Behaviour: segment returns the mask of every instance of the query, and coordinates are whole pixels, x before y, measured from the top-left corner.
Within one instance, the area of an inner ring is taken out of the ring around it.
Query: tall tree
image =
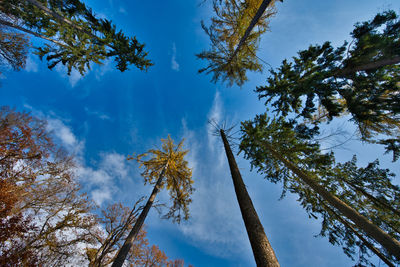
[[[209,60],[208,66],[199,70],[200,72],[213,73],[212,81],[216,82],[220,79],[225,82],[227,79],[230,85],[236,84],[241,86],[247,79],[246,70],[261,71],[262,67],[256,55],[261,34],[265,32],[268,28],[268,23],[267,19],[271,17],[275,14],[274,5],[275,1],[265,0],[249,0],[244,2],[235,0],[214,0],[213,4],[215,15],[211,20],[211,26],[208,28],[202,23],[203,28],[210,39],[211,43],[211,49],[198,54],[197,58]],[[253,31],[256,27],[258,31]]]
[[[142,174],[146,183],[154,184],[154,187],[143,209],[115,259],[112,265],[114,267],[118,267],[122,266],[145,220],[158,192],[165,187],[169,190],[170,197],[173,203],[168,212],[164,217],[169,218],[179,223],[182,219],[187,220],[189,217],[189,211],[188,206],[191,201],[190,196],[194,189],[192,187],[193,182],[191,169],[187,167],[188,163],[184,158],[188,151],[183,151],[183,141],[176,145],[169,135],[167,139],[162,139],[162,149],[151,149],[146,153],[131,157],[139,162],[141,167],[144,167]],[[150,159],[146,160],[142,158],[150,156]]]
[[[393,160],[397,160],[400,155],[400,138],[398,133],[400,129],[400,97],[398,93],[400,88],[400,49],[398,44],[400,40],[399,32],[400,28],[400,21],[398,15],[393,11],[387,11],[376,15],[374,19],[366,22],[356,24],[355,28],[351,34],[353,38],[352,42],[335,49],[327,42],[322,45],[311,46],[306,50],[300,51],[297,57],[293,57],[293,62],[283,61],[282,65],[276,70],[271,70],[271,76],[267,78],[268,85],[258,87],[259,98],[266,99],[266,105],[272,105],[277,113],[285,115],[290,113],[300,118],[308,120],[315,125],[350,113],[351,119],[358,127],[359,133],[363,141],[385,145],[387,152],[393,152]]]
[[[313,213],[320,213],[324,219],[321,234],[329,233],[330,241],[335,244],[344,243],[344,248],[347,255],[353,254],[352,248],[357,237],[349,230],[342,229],[337,226],[337,218],[324,209],[322,201],[328,203],[330,207],[349,220],[370,240],[381,245],[393,261],[399,260],[399,235],[396,229],[399,227],[398,218],[388,209],[377,205],[364,193],[356,190],[348,184],[357,182],[359,186],[374,195],[383,203],[390,205],[396,210],[400,209],[399,195],[400,188],[390,183],[390,175],[388,170],[379,169],[377,161],[364,168],[357,168],[355,159],[345,164],[335,164],[333,153],[322,154],[318,142],[313,141],[313,137],[318,131],[313,131],[301,124],[297,124],[292,120],[287,121],[282,117],[272,120],[265,114],[257,116],[253,121],[242,122],[242,140],[240,148],[251,161],[251,165],[273,182],[283,181],[284,192],[288,190],[299,195],[299,200],[305,209],[314,217]]]
[[[257,266],[261,266],[276,267],[280,266],[273,249],[266,235],[252,202],[242,178],[229,144],[227,137],[224,130],[220,128],[219,133],[223,142],[230,169],[233,182],[242,217],[244,222]]]
[[[92,63],[100,64],[105,58],[114,58],[117,64],[117,69],[121,71],[125,71],[131,63],[141,70],[145,70],[152,65],[151,61],[146,58],[147,54],[144,50],[144,45],[139,43],[135,38],[128,37],[121,31],[117,31],[115,26],[109,20],[96,18],[93,14],[91,10],[78,0],[70,1],[56,0],[58,1],[38,1],[31,0],[27,1],[4,1],[0,3],[0,11],[2,15],[0,20],[0,24],[39,38],[48,41],[44,46],[37,48],[36,52],[41,58],[46,57],[50,69],[54,68],[57,64],[61,63],[67,67],[69,75],[72,69],[76,69],[83,75],[89,69]]]

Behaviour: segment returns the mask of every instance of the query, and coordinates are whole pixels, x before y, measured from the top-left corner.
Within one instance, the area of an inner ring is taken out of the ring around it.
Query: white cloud
[[[28,56],[26,60],[25,70],[28,72],[37,72],[38,70],[38,65],[35,61],[31,56]]]
[[[112,64],[112,60],[110,59],[105,59],[102,65],[97,65],[97,67],[95,73],[96,80],[100,81],[105,74],[113,70]]]
[[[90,109],[87,107],[85,107],[85,110],[88,115],[92,115],[97,117],[102,120],[112,120],[110,116],[104,113],[99,111],[95,111]]]
[[[71,87],[75,87],[75,86],[79,80],[80,80],[84,77],[76,70],[72,70],[70,75],[69,76],[69,82],[71,86]]]
[[[77,156],[81,156],[83,152],[84,148],[84,141],[79,141],[76,137],[72,131],[61,119],[47,116],[46,121],[47,119],[47,130],[52,132],[58,141],[71,153]]]
[[[54,114],[45,116],[42,112],[33,110],[29,105],[24,105],[28,108],[31,109],[36,116],[44,118],[47,122],[47,130],[52,132],[55,138],[55,141],[64,147],[71,154],[75,156],[76,166],[75,173],[83,186],[96,204],[100,205],[105,201],[113,199],[113,197],[119,190],[117,184],[120,181],[127,179],[129,172],[129,167],[125,156],[114,152],[104,152],[100,153],[100,160],[92,164],[92,166],[88,166],[84,159],[85,141],[78,138],[70,127],[66,125],[62,119],[55,116]]]
[[[104,190],[103,188],[101,189],[97,189],[92,191],[91,194],[92,199],[94,200],[96,204],[100,205],[104,202],[112,199],[112,192],[108,189]]]
[[[216,130],[215,126],[222,126],[224,122],[222,118],[223,114],[223,105],[221,99],[220,94],[217,90],[214,97],[213,104],[209,112],[207,117],[209,122],[207,125],[207,129],[208,147],[211,152],[215,152],[218,156],[217,162],[220,169],[224,161],[224,152],[222,149],[223,145],[220,141],[218,136],[215,136]]]
[[[215,132],[215,128],[212,124],[221,125],[223,107],[220,98],[220,93],[217,91],[214,96],[213,104],[208,114],[208,121],[212,123],[207,123],[207,130],[209,137],[208,144],[211,151],[213,151],[215,147],[216,139],[216,137],[211,134]]]
[[[172,45],[172,51],[171,64],[171,68],[176,71],[179,71],[180,70],[180,66],[176,60],[176,55],[177,53],[176,49],[176,45],[174,42]]]
[[[101,159],[100,159],[99,163],[95,164],[96,168],[90,167],[81,162],[77,169],[77,175],[82,183],[88,188],[89,193],[96,204],[101,205],[104,201],[111,200],[114,194],[116,194],[119,190],[117,186],[117,182],[124,180],[128,177],[128,167],[126,158],[122,155],[114,152],[110,153],[103,153],[100,155]]]
[[[84,76],[81,75],[78,70],[72,69],[70,75],[67,75],[67,69],[64,65],[60,64],[58,64],[55,68],[56,71],[64,78],[68,78],[69,83],[71,87],[75,87],[75,86]],[[87,75],[89,71],[88,70],[85,74]]]
[[[251,252],[248,248],[248,241],[241,217],[230,175],[229,168],[224,157],[224,151],[221,141],[210,134],[212,130],[209,125],[203,127],[203,132],[196,132],[189,129],[186,120],[182,119],[183,136],[185,139],[185,146],[189,151],[186,158],[193,169],[193,177],[195,190],[192,196],[193,201],[190,206],[191,219],[187,222],[183,223],[179,226],[180,231],[187,237],[193,245],[198,247],[210,254],[219,257],[234,258],[243,259],[252,257]],[[216,93],[213,106],[208,114],[219,122],[222,116],[222,104],[220,98],[219,93]],[[210,146],[210,140],[211,136],[215,138]],[[206,130],[209,134],[203,134]],[[204,145],[209,141],[209,145]]]

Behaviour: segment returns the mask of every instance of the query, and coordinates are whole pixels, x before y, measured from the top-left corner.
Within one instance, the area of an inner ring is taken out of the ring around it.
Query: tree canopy
[[[268,19],[275,14],[274,1],[266,1],[254,0],[248,1],[226,0],[213,0],[213,7],[215,15],[211,20],[211,24],[208,28],[203,22],[202,27],[210,39],[211,45],[210,49],[197,54],[197,58],[208,60],[208,66],[199,70],[200,73],[204,72],[213,74],[212,82],[215,82],[219,80],[228,81],[229,86],[235,84],[242,85],[247,79],[246,73],[248,70],[253,71],[262,71],[262,66],[256,55],[259,45],[261,35],[268,30]],[[262,10],[260,17],[252,24],[252,19],[255,17],[260,6],[264,2],[268,2],[266,10]],[[249,27],[246,39],[241,40]],[[251,29],[256,28],[256,30]]]
[[[300,51],[292,62],[285,60],[277,70],[271,70],[271,76],[267,78],[268,85],[257,87],[256,91],[261,99],[265,99],[265,104],[274,107],[276,113],[284,115],[290,114],[308,120],[313,124],[317,125],[324,121],[349,114],[353,122],[357,125],[360,136],[363,141],[385,145],[386,150],[393,153],[393,160],[397,160],[400,154],[399,119],[400,98],[398,92],[400,88],[399,80],[400,76],[400,52],[398,44],[400,40],[399,32],[400,26],[400,21],[397,14],[393,11],[387,11],[376,15],[374,19],[361,23],[357,23],[351,35],[353,39],[349,45],[346,41],[342,46],[335,49],[330,43],[326,42],[322,45],[312,45],[306,50]]]
[[[250,160],[252,166],[268,180],[275,183],[282,182],[283,189],[282,198],[287,191],[299,195],[298,200],[312,218],[322,218],[322,227],[320,235],[329,237],[329,241],[333,244],[341,245],[345,253],[353,259],[361,251],[360,260],[366,264],[370,264],[367,249],[365,242],[360,241],[359,234],[370,243],[375,244],[375,241],[360,230],[354,231],[342,222],[353,225],[338,212],[305,183],[280,159],[275,157],[268,147],[273,147],[277,153],[295,165],[328,191],[359,212],[394,238],[399,239],[399,213],[395,214],[392,210],[399,210],[400,206],[399,198],[400,188],[392,183],[390,179],[394,176],[388,169],[380,169],[378,159],[364,168],[357,167],[355,156],[351,161],[344,163],[336,163],[333,152],[323,153],[318,142],[314,140],[316,132],[309,129],[302,124],[298,124],[293,120],[288,120],[283,117],[271,118],[266,114],[256,116],[253,121],[246,121],[242,123],[242,133],[240,149],[244,154],[245,158]],[[399,261],[389,253],[385,252],[386,258],[394,263]],[[355,224],[354,229],[360,229]]]
[[[122,72],[128,69],[128,65],[133,65],[141,70],[145,70],[153,64],[147,57],[147,52],[144,51],[144,44],[139,43],[135,37],[128,37],[122,31],[118,31],[115,25],[109,20],[96,18],[91,9],[81,2],[77,0],[71,1],[44,1],[31,0],[27,1],[3,1],[0,5],[0,9],[1,15],[0,24],[33,36],[38,37],[46,41],[44,45],[36,48],[36,53],[41,59],[45,57],[48,62],[48,67],[51,69],[60,63],[66,66],[70,75],[72,69],[77,69],[82,76],[90,67],[92,63],[101,64],[106,58],[114,58],[116,64],[116,68]]]
[[[170,198],[173,204],[169,207],[169,211],[163,216],[166,218],[170,218],[174,221],[179,222],[183,219],[187,220],[189,217],[189,205],[191,202],[191,194],[194,192],[192,176],[192,170],[188,167],[188,163],[185,159],[185,155],[187,155],[188,151],[183,149],[183,139],[179,144],[175,144],[169,135],[167,139],[162,139],[162,145],[161,149],[151,149],[146,153],[131,156],[129,159],[134,159],[140,163],[139,167],[145,168],[141,174],[144,179],[145,184],[147,183],[155,185],[161,173],[164,169],[163,180],[160,186],[160,189],[166,188],[169,192]]]

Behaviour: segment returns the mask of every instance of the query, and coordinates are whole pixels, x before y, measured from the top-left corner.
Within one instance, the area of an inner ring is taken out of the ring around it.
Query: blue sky
[[[195,266],[255,266],[251,251],[234,192],[227,163],[220,140],[211,135],[211,129],[207,122],[211,118],[233,124],[252,118],[257,114],[264,112],[265,108],[253,91],[256,86],[265,84],[267,72],[249,74],[249,81],[241,88],[210,83],[211,76],[197,74],[197,70],[206,64],[194,56],[208,47],[208,40],[200,26],[201,19],[207,21],[212,15],[209,2],[181,0],[157,1],[102,1],[86,0],[87,4],[99,15],[110,19],[127,34],[146,44],[146,48],[155,64],[146,73],[134,69],[121,73],[115,70],[113,61],[95,67],[84,78],[75,72],[68,77],[63,66],[50,71],[35,55],[30,55],[26,69],[19,72],[5,71],[1,79],[0,96],[1,104],[28,111],[49,121],[49,129],[53,130],[59,141],[77,156],[78,174],[86,192],[100,205],[121,201],[127,205],[133,204],[140,196],[150,194],[151,187],[143,185],[137,165],[124,159],[133,152],[140,153],[160,145],[160,140],[170,134],[175,140],[186,139],[185,144],[190,151],[188,159],[193,171],[195,191],[191,208],[191,220],[179,225],[160,219],[155,211],[151,211],[146,223],[150,242],[156,244],[172,258],[181,258]],[[307,48],[309,44],[321,43],[328,40],[337,46],[347,40],[355,22],[371,19],[377,12],[391,8],[400,13],[400,1],[379,0],[297,1],[277,2],[278,12],[271,22],[271,31],[263,35],[258,55],[275,67],[284,59],[295,55],[298,50]],[[320,222],[309,218],[296,201],[296,196],[290,195],[278,202],[281,186],[269,183],[257,174],[249,171],[249,163],[237,156],[239,167],[269,239],[282,266],[351,266],[355,264],[348,259],[339,247],[333,247],[326,238],[314,237],[320,231]],[[390,164],[390,155],[383,156],[379,148],[354,144],[347,149],[337,150],[339,161],[349,160],[354,153],[359,153],[360,163],[366,163],[379,157],[385,166],[398,173],[398,164]],[[168,201],[168,193],[162,192],[158,197],[160,201]],[[352,132],[352,126],[347,124],[345,130]]]

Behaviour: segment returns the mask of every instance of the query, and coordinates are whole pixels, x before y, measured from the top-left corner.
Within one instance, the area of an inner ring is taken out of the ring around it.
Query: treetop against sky
[[[137,162],[125,160],[128,155],[160,148],[160,139],[170,136],[175,141],[185,139],[184,150],[189,150],[185,158],[192,169],[194,191],[189,205],[190,219],[179,224],[160,219],[156,209],[151,209],[146,220],[147,236],[151,244],[155,244],[171,258],[181,258],[195,266],[255,266],[254,260],[236,199],[222,142],[219,137],[213,136],[208,120],[213,119],[221,124],[234,125],[266,112],[263,100],[259,101],[255,90],[257,86],[266,86],[270,68],[277,69],[284,59],[291,60],[299,51],[308,49],[310,45],[322,45],[328,40],[334,48],[342,46],[345,40],[352,42],[350,34],[356,22],[371,20],[377,13],[391,9],[400,14],[400,3],[391,0],[343,1],[276,1],[276,15],[269,20],[268,29],[257,43],[257,53],[264,72],[246,72],[247,80],[240,88],[234,84],[231,88],[222,82],[210,83],[210,75],[198,74],[198,70],[207,66],[207,62],[197,59],[195,55],[210,48],[210,40],[201,27],[201,20],[208,26],[213,15],[212,1],[189,1],[179,0],[151,2],[147,1],[103,1],[85,0],[85,5],[91,8],[96,18],[111,20],[126,36],[138,38],[153,65],[146,72],[134,67],[122,72],[116,69],[112,58],[102,60],[103,65],[91,64],[83,76],[75,68],[67,76],[68,68],[59,64],[49,71],[45,60],[41,61],[32,48],[27,55],[25,67],[18,72],[1,65],[0,93],[1,105],[13,106],[19,111],[27,111],[48,121],[47,129],[53,131],[57,141],[76,157],[76,174],[84,191],[102,208],[119,201],[131,208],[141,196],[149,196],[153,185],[144,185]],[[261,222],[281,266],[351,266],[357,263],[357,258],[353,262],[344,254],[340,246],[332,246],[326,237],[313,237],[321,231],[321,220],[310,219],[292,193],[279,201],[282,185],[268,182],[255,172],[251,172],[249,162],[235,155],[241,173]],[[321,144],[322,150],[350,138],[345,147],[334,148],[337,163],[349,162],[356,153],[358,165],[364,167],[379,157],[380,167],[399,175],[398,162],[392,163],[392,154],[384,154],[384,146],[357,142],[357,126],[346,120],[333,119],[329,124],[320,128],[327,136],[333,128],[344,133]],[[157,200],[168,204],[170,197],[166,190],[157,194]],[[44,42],[30,36],[28,40],[35,46],[42,46]],[[380,260],[375,257],[371,261],[378,266]],[[231,143],[234,155],[239,150]],[[399,178],[395,177],[392,183],[399,184]]]

